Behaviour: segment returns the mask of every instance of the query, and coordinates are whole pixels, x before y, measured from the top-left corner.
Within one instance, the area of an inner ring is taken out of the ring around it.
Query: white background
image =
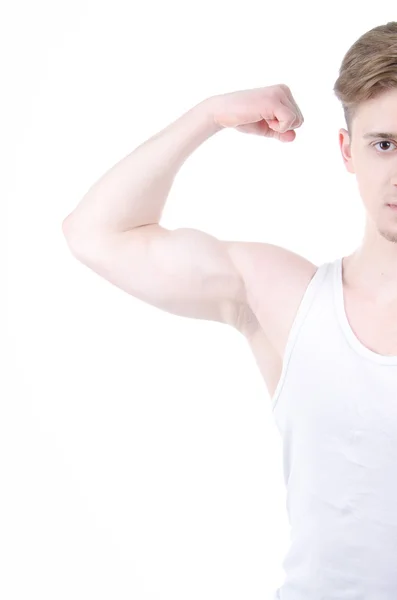
[[[342,109],[332,90],[345,52],[363,32],[395,18],[395,3],[334,2],[330,4],[256,1],[146,2],[76,0],[65,2],[32,2],[15,2],[3,8],[1,20],[2,104],[2,176],[7,202],[7,336],[3,342],[3,368],[0,411],[0,594],[1,600],[249,600],[270,599],[284,577],[281,563],[288,548],[289,536],[282,469],[282,443],[271,412],[270,398],[245,339],[232,328],[213,322],[178,317],[144,304],[96,275],[72,256],[62,235],[62,222],[96,180],[120,159],[201,100],[214,94],[282,83],[288,84],[306,120],[291,145],[226,129],[208,140],[183,164],[169,196],[162,225],[172,227],[195,227],[222,239],[270,242],[291,249],[318,264],[352,252],[361,242],[365,217],[355,178],[345,170],[338,145],[338,129],[345,126]]]

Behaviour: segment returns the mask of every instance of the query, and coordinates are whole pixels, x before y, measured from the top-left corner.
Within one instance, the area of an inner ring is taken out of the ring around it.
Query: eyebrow
[[[371,132],[364,135],[363,138],[372,138],[393,139],[397,139],[397,133],[383,132]]]

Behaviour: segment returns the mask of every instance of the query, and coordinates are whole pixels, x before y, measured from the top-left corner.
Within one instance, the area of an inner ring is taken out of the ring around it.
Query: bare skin
[[[219,321],[237,329],[248,342],[269,392],[273,396],[282,371],[284,352],[292,324],[303,296],[318,267],[306,258],[284,248],[267,243],[222,241],[202,231],[184,228],[172,231],[160,226],[161,214],[175,174],[191,152],[208,137],[226,127],[288,143],[294,141],[296,128],[302,125],[303,117],[288,87],[281,85],[226,94],[199,105],[152,138],[119,163],[91,188],[74,211],[63,223],[63,230],[70,249],[76,258],[113,284],[145,302],[178,316]],[[397,201],[397,150],[385,157],[368,146],[362,135],[370,130],[397,131],[396,90],[381,97],[382,112],[375,101],[364,105],[355,118],[352,144],[346,130],[340,130],[340,143],[343,160],[349,172],[356,173],[368,217],[366,233],[361,247],[343,260],[343,279],[346,316],[356,336],[365,346],[380,354],[397,356],[397,213],[386,206],[386,202]],[[368,179],[371,168],[376,175]]]

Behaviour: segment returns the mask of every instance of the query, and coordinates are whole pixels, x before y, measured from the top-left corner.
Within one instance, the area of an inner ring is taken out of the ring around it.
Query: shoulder
[[[237,308],[236,328],[244,334],[251,335],[257,331],[261,330],[271,338],[275,338],[275,344],[282,345],[281,339],[287,334],[303,296],[308,286],[318,269],[318,265],[301,255],[291,250],[270,243],[250,242],[231,242],[229,246],[229,253],[244,282],[245,298],[244,302],[240,302]]]

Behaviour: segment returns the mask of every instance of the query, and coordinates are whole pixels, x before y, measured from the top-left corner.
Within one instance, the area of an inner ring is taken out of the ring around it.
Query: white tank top
[[[290,525],[290,546],[283,563],[285,581],[273,596],[277,600],[397,600],[397,356],[383,356],[364,346],[355,335],[346,316],[342,283],[342,257],[319,266],[303,297],[287,340],[281,377],[272,399],[273,415],[282,440],[284,478],[287,496],[286,506]]]

